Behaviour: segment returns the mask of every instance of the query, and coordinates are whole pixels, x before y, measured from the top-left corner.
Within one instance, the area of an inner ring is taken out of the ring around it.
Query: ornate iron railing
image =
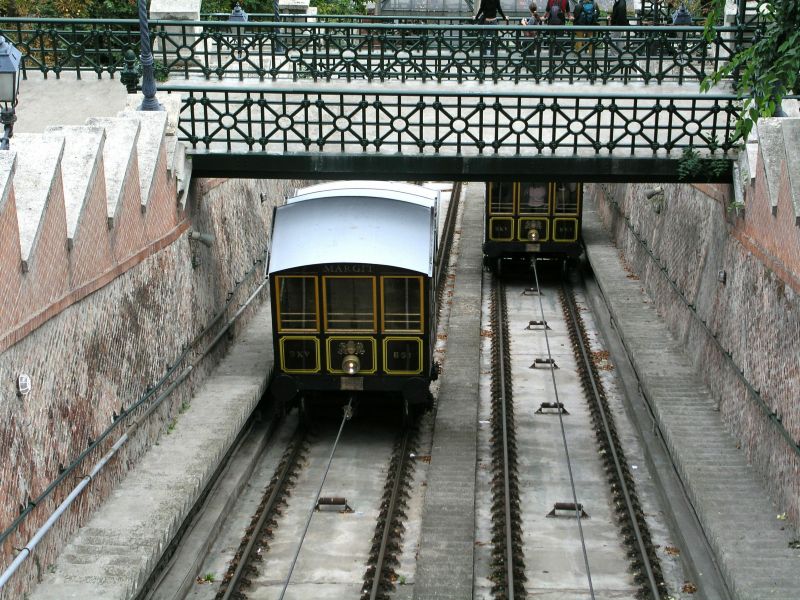
[[[123,57],[125,50],[130,49],[138,52],[139,42],[139,31],[138,20],[88,20],[66,19],[0,18],[0,32],[22,52],[23,57],[22,70],[25,77],[28,70],[39,70],[47,76],[50,72],[58,76],[65,71],[75,71],[79,78],[85,73],[93,73],[99,77],[105,74],[113,75],[124,67]]]
[[[398,81],[529,81],[681,83],[701,81],[727,61],[736,47],[738,28],[720,28],[713,42],[706,42],[699,27],[542,27],[454,25],[440,26],[428,25],[328,23],[247,23],[235,25],[225,22],[152,21],[151,26],[154,55],[162,69],[174,77],[340,80]],[[123,68],[123,51],[138,48],[137,21],[0,19],[1,30],[25,54],[24,67],[58,75],[66,70],[112,75]]]
[[[668,156],[690,147],[701,153],[724,155],[735,146],[734,131],[740,108],[734,95],[688,94],[670,98],[652,94],[609,94],[589,95],[543,92],[484,93],[469,91],[417,93],[400,90],[362,91],[332,87],[327,89],[274,86],[210,87],[203,89],[188,85],[166,85],[161,90],[183,95],[179,121],[179,137],[194,148],[221,152],[254,151],[279,154],[296,152],[520,156],[524,155],[638,157]]]

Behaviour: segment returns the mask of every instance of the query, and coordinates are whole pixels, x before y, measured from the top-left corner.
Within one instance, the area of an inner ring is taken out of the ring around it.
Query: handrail
[[[582,30],[603,29],[659,31],[664,32],[696,31],[701,32],[705,29],[702,25],[675,26],[666,24],[656,25],[651,24],[643,25],[614,26],[601,24],[595,25],[553,25],[523,26],[516,23],[492,25],[478,24],[471,18],[448,18],[424,17],[434,23],[423,23],[416,17],[402,20],[407,22],[398,22],[399,18],[376,16],[366,17],[362,20],[334,22],[320,21],[315,22],[283,20],[231,22],[226,20],[204,20],[196,21],[172,19],[149,19],[149,25],[153,28],[160,26],[204,27],[217,26],[229,29],[257,29],[265,27],[298,27],[335,28],[346,26],[357,28],[394,29],[401,28],[418,30],[423,29],[435,30],[443,28],[458,29],[466,27],[478,30],[485,28],[496,29],[554,29],[558,30],[571,29]],[[99,26],[110,25],[125,26],[138,31],[139,23],[138,19],[85,19],[0,16],[0,30],[4,23],[21,23],[40,24],[44,26],[65,25],[77,31],[75,26],[82,25]],[[755,29],[744,24],[717,27],[719,31],[736,32],[742,27]],[[436,23],[437,19],[459,21],[454,23]]]

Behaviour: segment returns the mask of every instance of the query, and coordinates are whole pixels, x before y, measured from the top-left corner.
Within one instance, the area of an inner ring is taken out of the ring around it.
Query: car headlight
[[[342,364],[342,369],[346,374],[351,375],[355,375],[360,369],[360,360],[357,355],[349,354],[344,357]]]

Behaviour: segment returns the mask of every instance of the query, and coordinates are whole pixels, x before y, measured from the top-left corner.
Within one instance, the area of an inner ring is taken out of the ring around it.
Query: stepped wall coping
[[[123,201],[123,188],[135,156],[134,150],[139,136],[140,124],[139,120],[125,119],[117,117],[95,117],[86,120],[88,125],[95,125],[104,127],[106,131],[106,139],[103,151],[103,159],[106,184],[108,218],[110,227],[117,220]]]
[[[42,138],[41,134],[20,134],[14,137],[18,161],[13,183],[18,217],[18,223],[23,270],[28,271],[28,264],[39,237],[44,217],[51,199],[51,191],[56,177],[61,178],[60,164],[64,146],[64,140],[49,140]]]
[[[140,122],[140,128],[137,145],[139,181],[141,197],[141,209],[144,213],[149,202],[154,181],[158,175],[156,168],[166,132],[167,120],[167,114],[163,111],[141,111],[137,112],[123,111],[119,116],[123,118],[136,120]]]
[[[5,210],[9,195],[14,186],[12,185],[14,173],[16,169],[16,153],[12,151],[0,151],[0,215]]]
[[[105,138],[105,128],[93,126],[53,126],[45,130],[45,136],[64,140],[64,153],[61,165],[66,213],[68,247],[72,249],[79,224],[89,193],[93,189],[101,161]]]

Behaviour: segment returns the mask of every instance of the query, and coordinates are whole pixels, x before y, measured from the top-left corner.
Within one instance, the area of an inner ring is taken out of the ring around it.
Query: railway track
[[[589,342],[585,325],[577,307],[572,286],[563,278],[560,297],[578,367],[582,387],[589,404],[595,426],[596,437],[613,494],[617,520],[626,545],[631,549],[630,553],[634,578],[639,587],[639,597],[659,599],[666,596],[666,588],[647,524],[636,491],[636,487],[624,453],[596,366],[590,357]]]
[[[251,584],[250,576],[256,571],[255,563],[262,563],[264,551],[268,551],[280,506],[286,502],[288,487],[295,477],[304,454],[303,449],[307,442],[307,428],[301,423],[297,428],[269,484],[235,555],[223,579],[221,588],[215,596],[216,600],[226,600],[245,597],[243,590]]]
[[[404,499],[413,470],[414,424],[397,429],[402,413],[397,403],[392,403],[394,419],[387,419],[385,414],[361,414],[358,421],[350,421],[351,407],[347,406],[338,424],[324,419],[315,420],[311,429],[298,426],[245,528],[222,581],[213,596],[215,600],[259,600],[269,598],[332,598],[347,597],[384,598],[393,585],[393,564],[402,539]],[[383,486],[375,474],[386,472],[386,480]]]
[[[511,600],[525,597],[524,582],[524,560],[522,552],[521,525],[515,432],[512,378],[510,371],[505,286],[497,281],[492,291],[492,329],[494,333],[492,344],[493,369],[492,376],[492,441],[493,475],[492,479],[493,555],[492,573],[493,591],[496,598]]]
[[[373,540],[361,595],[362,600],[384,600],[388,598],[388,593],[394,590],[397,577],[395,568],[398,564],[398,556],[404,528],[402,523],[413,467],[413,458],[414,440],[418,424],[415,422],[405,427],[398,437],[388,471],[380,513]]]
[[[362,398],[358,419],[349,423],[350,407],[344,413],[334,437],[330,420],[300,418],[293,435],[285,431],[289,425],[277,426],[285,442],[275,442],[271,466],[253,468],[254,477],[230,512],[215,539],[205,542],[205,558],[193,557],[197,578],[187,595],[163,591],[156,583],[145,598],[186,598],[214,600],[276,598],[322,598],[359,597],[371,599],[387,598],[397,584],[406,508],[414,462],[420,415],[409,415],[382,397],[379,405]],[[436,258],[439,276],[435,284],[439,301],[446,284],[450,254],[460,204],[461,184],[454,184],[450,202],[439,216],[440,252]],[[447,323],[447,310],[441,321]],[[381,407],[377,412],[370,405]]]
[[[508,599],[557,590],[580,597],[601,597],[613,588],[615,594],[627,589],[632,597],[660,600],[667,597],[666,587],[631,471],[626,460],[589,343],[588,334],[569,282],[554,283],[552,276],[540,287],[539,274],[534,267],[531,288],[520,282],[503,283],[492,277],[490,309],[491,319],[491,373],[490,422],[492,550],[487,576],[492,597]],[[609,535],[617,539],[616,544],[607,545]]]

